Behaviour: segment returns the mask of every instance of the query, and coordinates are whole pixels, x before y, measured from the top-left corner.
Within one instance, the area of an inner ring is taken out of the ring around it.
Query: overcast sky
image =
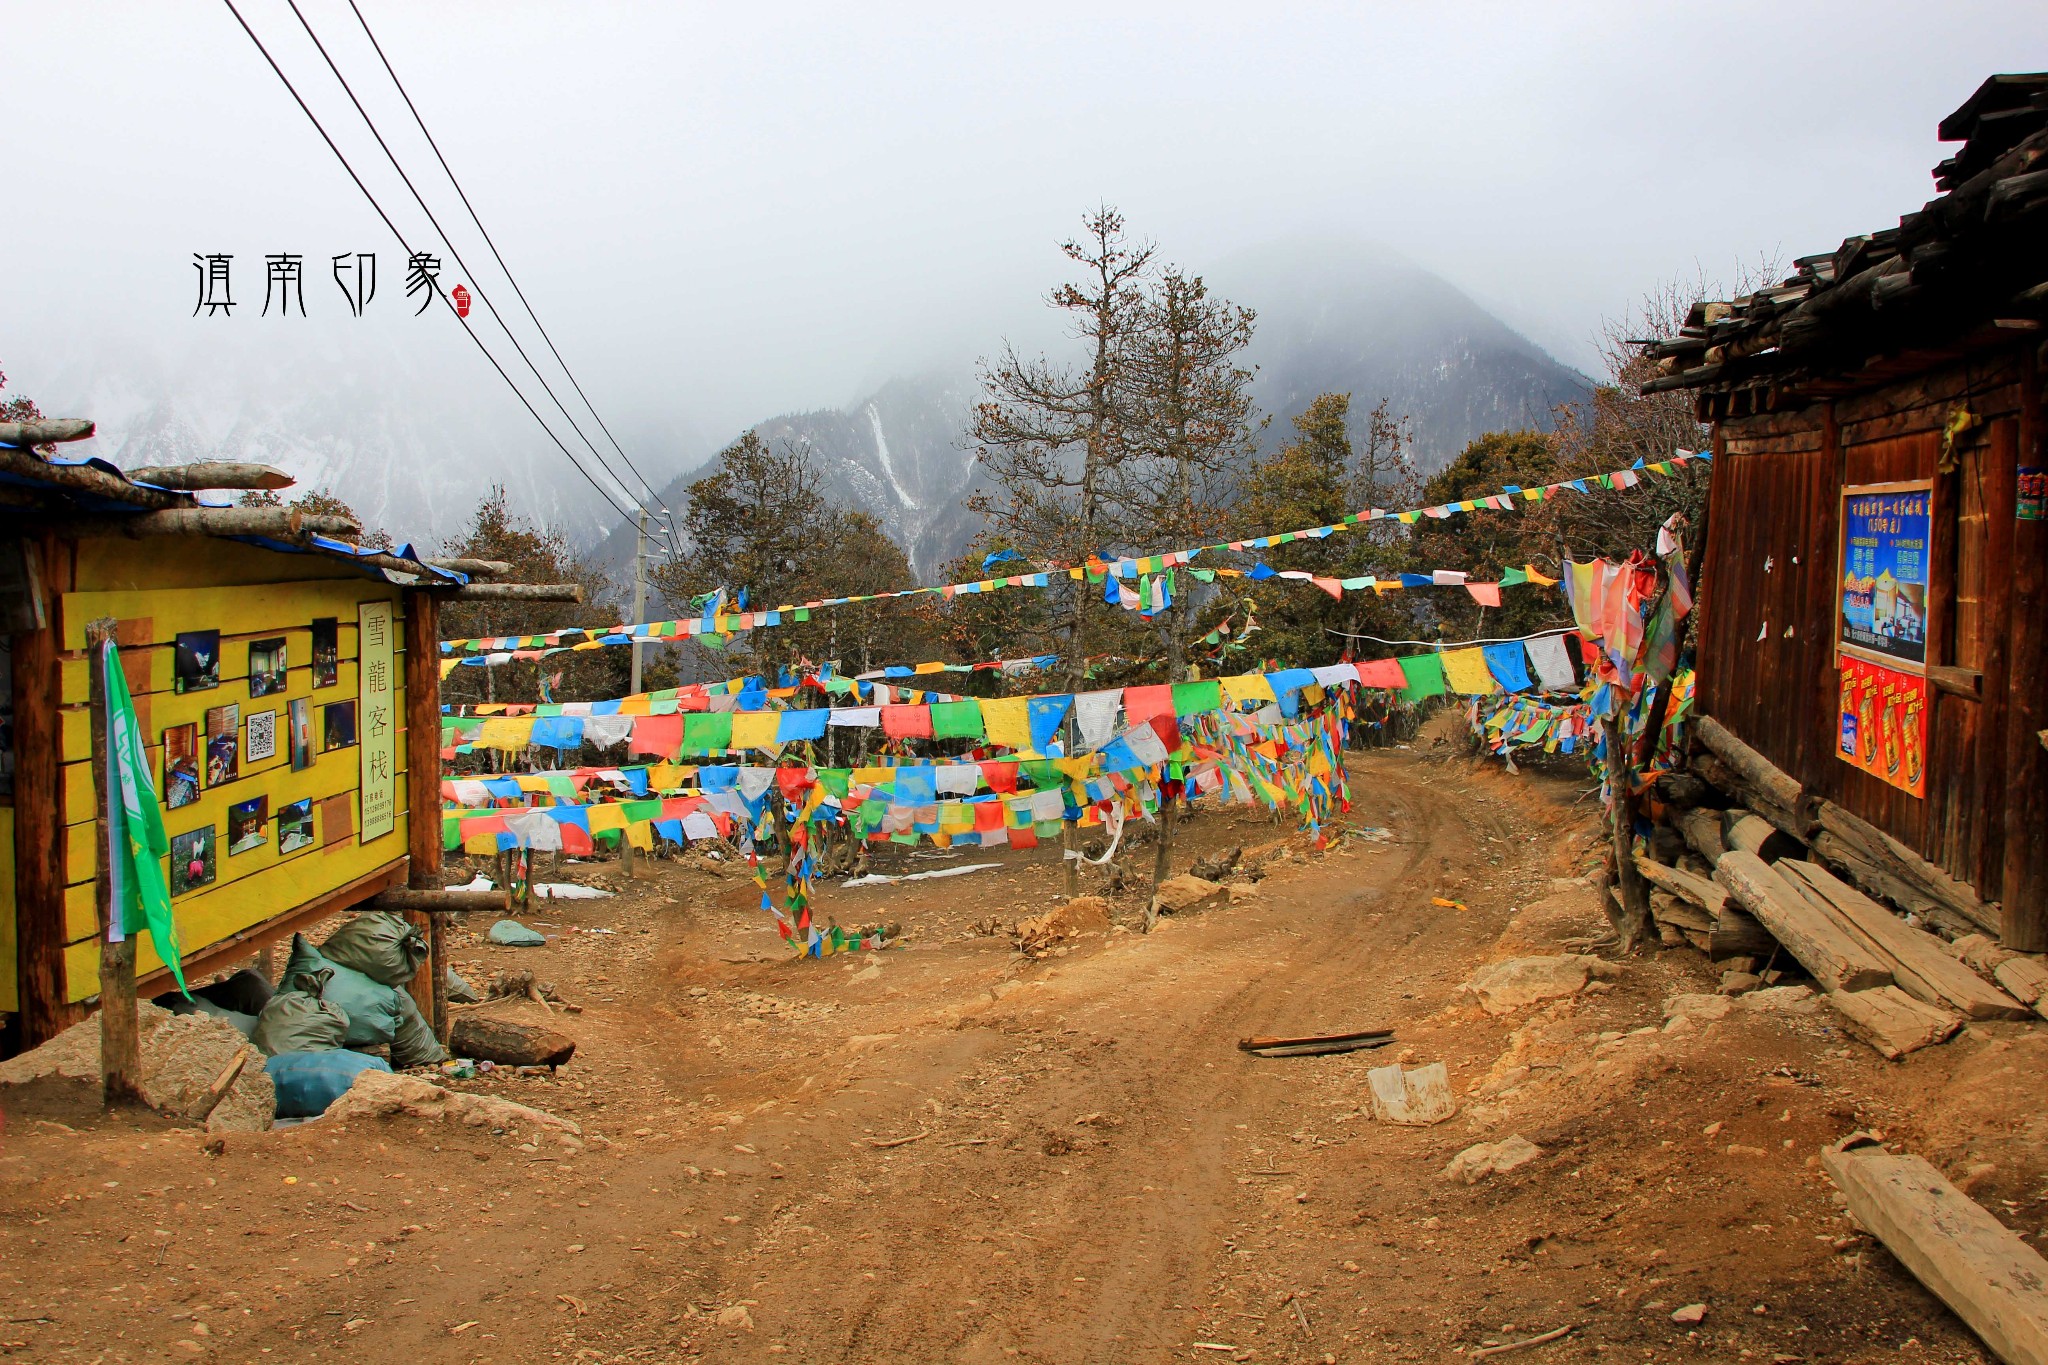
[[[2040,3],[1810,3],[1089,5],[359,3],[499,245],[602,413],[631,428],[725,433],[782,410],[845,403],[890,374],[970,359],[1016,331],[1060,268],[1055,243],[1105,199],[1192,268],[1304,233],[1383,244],[1438,272],[1569,363],[1590,368],[1600,321],[1670,276],[1829,249],[1846,234],[1886,226],[1930,196],[1935,124],[1990,72],[2048,67]],[[14,387],[67,412],[92,371],[165,351],[258,388],[298,356],[369,371],[402,352],[471,408],[517,411],[447,316],[410,317],[399,249],[219,0],[0,2],[8,74],[0,89],[10,206],[0,213],[0,362]],[[416,246],[433,237],[282,0],[235,0]],[[451,232],[462,216],[344,0],[299,1]],[[261,319],[263,253],[303,252],[309,321]],[[235,252],[236,317],[196,320],[192,252]],[[327,258],[357,249],[380,253],[379,296],[360,322],[344,311]],[[456,239],[478,277],[511,308],[472,231]]]

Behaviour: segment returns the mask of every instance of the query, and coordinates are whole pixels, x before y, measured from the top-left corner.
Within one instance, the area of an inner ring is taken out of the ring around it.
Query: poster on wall
[[[199,751],[198,728],[194,722],[166,728],[163,732],[163,792],[167,809],[176,809],[198,802],[200,794],[201,772]]]
[[[246,732],[245,752],[247,760],[253,763],[273,758],[277,750],[277,711],[257,711],[248,715],[245,726]]]
[[[1837,755],[1844,761],[1917,798],[1925,798],[1929,687],[1923,677],[1847,655],[1840,660],[1840,696],[1837,733]]]
[[[335,686],[338,682],[338,620],[334,618],[318,618],[311,622],[311,657],[312,687],[317,688]]]
[[[2048,468],[2024,466],[2017,471],[2017,487],[2016,519],[2024,521],[2036,521],[2048,519]]]
[[[233,782],[239,778],[239,756],[241,744],[239,703],[207,709],[205,716],[206,773],[204,786],[211,788]]]
[[[1839,567],[1838,652],[1914,674],[1925,672],[1929,553],[1932,504],[1931,482],[1917,482],[1845,487],[1842,492],[1841,550]]]
[[[249,696],[253,698],[284,692],[287,684],[287,640],[282,637],[253,641],[249,648],[248,682]]]
[[[392,603],[387,600],[360,604],[358,645],[361,796],[359,839],[364,843],[390,833],[395,826],[398,718],[395,712],[395,645]]]

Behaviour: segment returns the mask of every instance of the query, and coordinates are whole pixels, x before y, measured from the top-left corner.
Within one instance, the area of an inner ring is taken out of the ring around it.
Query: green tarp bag
[[[391,1044],[396,1034],[400,1015],[399,992],[354,970],[330,961],[301,934],[295,934],[291,953],[286,965],[281,993],[304,991],[302,983],[319,976],[322,971],[329,973],[317,995],[320,999],[338,1006],[347,1019],[346,1046],[357,1047]]]
[[[350,969],[388,987],[401,988],[409,984],[430,953],[422,931],[395,912],[376,911],[359,914],[336,930],[318,950],[329,962]]]

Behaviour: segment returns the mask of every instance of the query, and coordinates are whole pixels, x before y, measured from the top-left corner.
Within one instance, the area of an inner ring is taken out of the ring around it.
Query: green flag
[[[146,930],[180,990],[189,996],[182,972],[181,950],[164,870],[169,850],[143,739],[115,644],[105,644],[105,696],[107,712],[108,772],[103,777],[116,798],[109,802],[109,827],[110,879],[113,894],[112,923],[125,936]]]

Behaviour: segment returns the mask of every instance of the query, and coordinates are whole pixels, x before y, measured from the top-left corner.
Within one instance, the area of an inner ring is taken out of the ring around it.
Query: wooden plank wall
[[[2017,361],[2007,357],[1929,373],[1868,395],[1725,423],[1716,435],[1723,449],[1712,488],[1708,551],[1701,596],[1700,706],[1808,788],[1863,817],[1978,889],[1986,901],[2000,898],[2004,854],[2005,729],[2009,688],[2044,686],[2042,679],[2008,678],[2006,664],[2020,386]],[[1834,652],[1840,487],[1916,479],[1936,480],[1930,595],[1930,662],[1980,670],[1984,679],[1981,701],[1934,691],[1929,721],[1928,796],[1920,800],[1837,759],[1833,750],[1838,681]],[[1941,427],[1960,402],[1985,420],[1957,443],[1955,471],[1940,475]]]

